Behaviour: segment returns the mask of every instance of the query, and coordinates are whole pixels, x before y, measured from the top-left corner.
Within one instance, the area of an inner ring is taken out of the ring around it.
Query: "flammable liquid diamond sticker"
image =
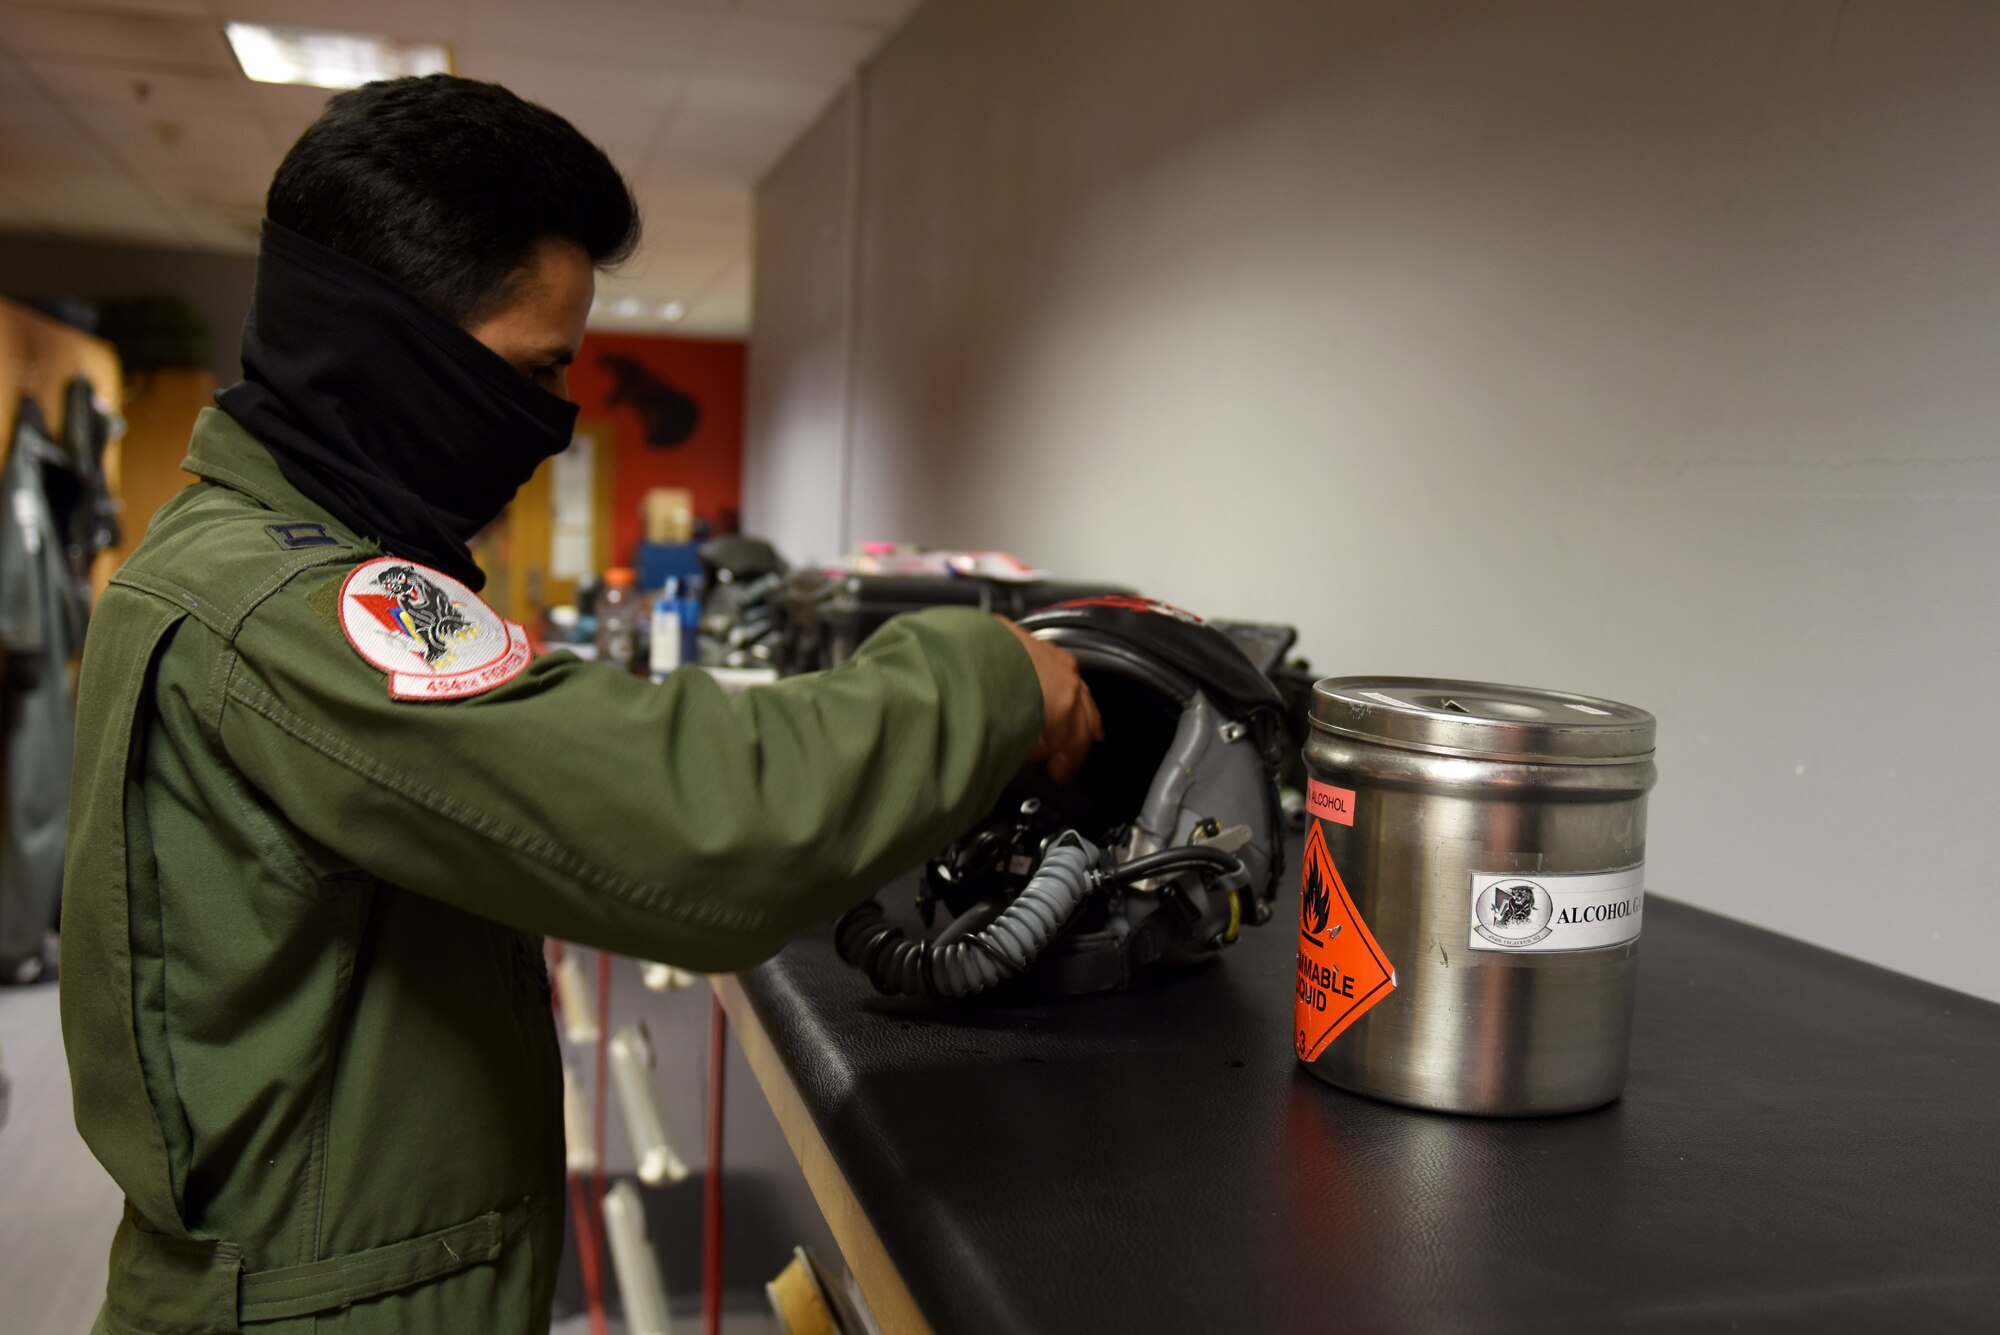
[[[1314,820],[1308,836],[1301,875],[1300,922],[1295,1009],[1296,1051],[1303,1062],[1315,1061],[1335,1038],[1396,988],[1395,970],[1361,917],[1333,861],[1318,820]]]

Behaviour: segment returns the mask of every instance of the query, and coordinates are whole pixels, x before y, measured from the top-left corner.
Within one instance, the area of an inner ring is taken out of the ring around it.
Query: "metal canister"
[[[1643,710],[1604,699],[1512,686],[1428,679],[1349,677],[1317,683],[1305,753],[1310,817],[1302,878],[1297,1039],[1300,1058],[1316,1076],[1344,1089],[1407,1105],[1473,1115],[1537,1115],[1588,1109],[1618,1098],[1625,1082],[1643,903],[1647,794],[1655,781],[1653,716]]]

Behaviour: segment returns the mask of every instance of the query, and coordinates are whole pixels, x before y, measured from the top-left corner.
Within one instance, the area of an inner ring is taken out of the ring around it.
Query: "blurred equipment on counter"
[[[612,1036],[609,1042],[610,1071],[633,1148],[639,1180],[650,1186],[684,1181],[690,1173],[687,1165],[669,1140],[651,1083],[653,1049],[641,1026],[629,1023]]]
[[[872,900],[843,916],[836,930],[838,952],[884,992],[943,998],[965,997],[1015,979],[1040,990],[1076,995],[1131,987],[1154,965],[1187,965],[1210,959],[1236,940],[1242,926],[1267,922],[1282,872],[1282,834],[1276,779],[1283,742],[1282,703],[1274,688],[1228,637],[1188,613],[1145,599],[1116,595],[1073,600],[1021,619],[1023,628],[1075,654],[1103,717],[1105,737],[1070,783],[1055,786],[1036,765],[1022,772],[989,817],[930,863],[917,905],[927,933],[942,907],[948,923],[935,937],[910,937]]]
[[[953,561],[993,554],[933,552],[888,555],[864,553],[846,566],[806,569],[794,572],[775,595],[778,626],[774,665],[787,675],[836,667],[847,659],[868,636],[896,614],[932,606],[970,606],[1019,620],[1039,608],[1075,599],[1104,595],[1128,595],[1133,591],[1115,584],[1032,579],[998,579],[978,573],[953,573]],[[1019,570],[1039,577],[1041,573],[1015,563]],[[966,567],[977,572],[977,560]]]
[[[684,588],[692,588],[702,575],[698,541],[707,537],[704,526],[696,522],[697,539],[682,543],[661,544],[642,541],[637,550],[636,571],[640,587],[649,590],[661,589],[674,581]]]
[[[1257,669],[1270,679],[1282,699],[1285,739],[1279,776],[1281,805],[1287,827],[1295,830],[1304,829],[1306,781],[1302,753],[1310,732],[1309,718],[1313,687],[1317,679],[1307,659],[1286,657],[1296,642],[1297,628],[1283,624],[1215,620],[1210,622],[1239,646]]]
[[[1615,701],[1527,688],[1434,679],[1347,677],[1318,683],[1306,756],[1312,824],[1303,861],[1296,1022],[1297,1055],[1313,1074],[1339,1087],[1389,1101],[1440,1111],[1500,1116],[1553,1114],[1595,1107],[1618,1097],[1625,1082],[1643,907],[1647,793],[1655,781],[1653,715]]]
[[[699,615],[699,661],[706,665],[733,668],[775,668],[780,629],[776,599],[789,568],[771,543],[738,534],[711,539],[698,550],[703,574]]]
[[[600,1034],[595,1009],[590,1003],[576,951],[564,951],[551,970],[551,978],[557,1006],[561,1013],[568,1041],[577,1045],[589,1045],[597,1042]]]
[[[671,1335],[670,1308],[654,1251],[648,1235],[642,1199],[631,1181],[619,1181],[603,1196],[602,1213],[627,1335]]]
[[[562,1069],[566,1169],[571,1172],[587,1172],[593,1169],[597,1161],[597,1152],[590,1114],[585,1103],[583,1094],[569,1063],[565,1059]]]
[[[646,961],[641,961],[642,983],[649,991],[660,992],[685,990],[694,986],[699,980],[698,975],[675,966]]]
[[[766,1285],[766,1293],[772,1311],[785,1335],[842,1335],[844,1327],[837,1314],[838,1308],[833,1289],[828,1285],[807,1248],[795,1247],[792,1258],[779,1275]]]
[[[645,492],[641,502],[642,524],[645,542],[657,544],[687,544],[694,540],[695,521],[693,495],[688,489],[680,488],[655,487]]]
[[[1297,638],[1297,628],[1282,624],[1211,619],[1209,624],[1226,636],[1240,650],[1258,672],[1270,676],[1278,669]]]

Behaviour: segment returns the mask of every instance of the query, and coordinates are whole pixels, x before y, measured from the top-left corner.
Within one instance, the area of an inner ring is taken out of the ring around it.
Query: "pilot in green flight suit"
[[[98,1331],[193,1335],[230,1331],[512,1334],[546,1329],[563,1232],[560,1074],[540,934],[711,971],[750,965],[802,927],[849,906],[971,824],[1033,753],[1073,769],[1099,728],[1072,660],[989,615],[950,609],[899,618],[840,669],[727,698],[703,673],[685,669],[660,686],[561,654],[532,660],[520,631],[482,603],[465,542],[569,436],[575,412],[559,395],[590,304],[594,269],[630,251],[637,215],[612,165],[561,119],[492,86],[439,77],[373,85],[338,97],[289,154],[272,185],[243,379],[200,418],[186,466],[201,480],[165,508],[99,603],[84,659],[63,941],[62,1011],[80,1131],[127,1196]]]

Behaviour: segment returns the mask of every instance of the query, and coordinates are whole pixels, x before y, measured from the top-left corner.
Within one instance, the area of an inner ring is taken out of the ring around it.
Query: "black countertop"
[[[931,1329],[943,1333],[1411,1330],[2000,1330],[2000,1007],[1657,897],[1648,899],[1630,1080],[1623,1100],[1597,1112],[1540,1120],[1480,1120],[1404,1110],[1327,1087],[1296,1065],[1291,1046],[1295,903],[1287,895],[1270,925],[1250,932],[1214,966],[1136,994],[947,1007],[881,997],[834,956],[829,933],[803,939],[739,980],[743,995],[852,1195]]]

